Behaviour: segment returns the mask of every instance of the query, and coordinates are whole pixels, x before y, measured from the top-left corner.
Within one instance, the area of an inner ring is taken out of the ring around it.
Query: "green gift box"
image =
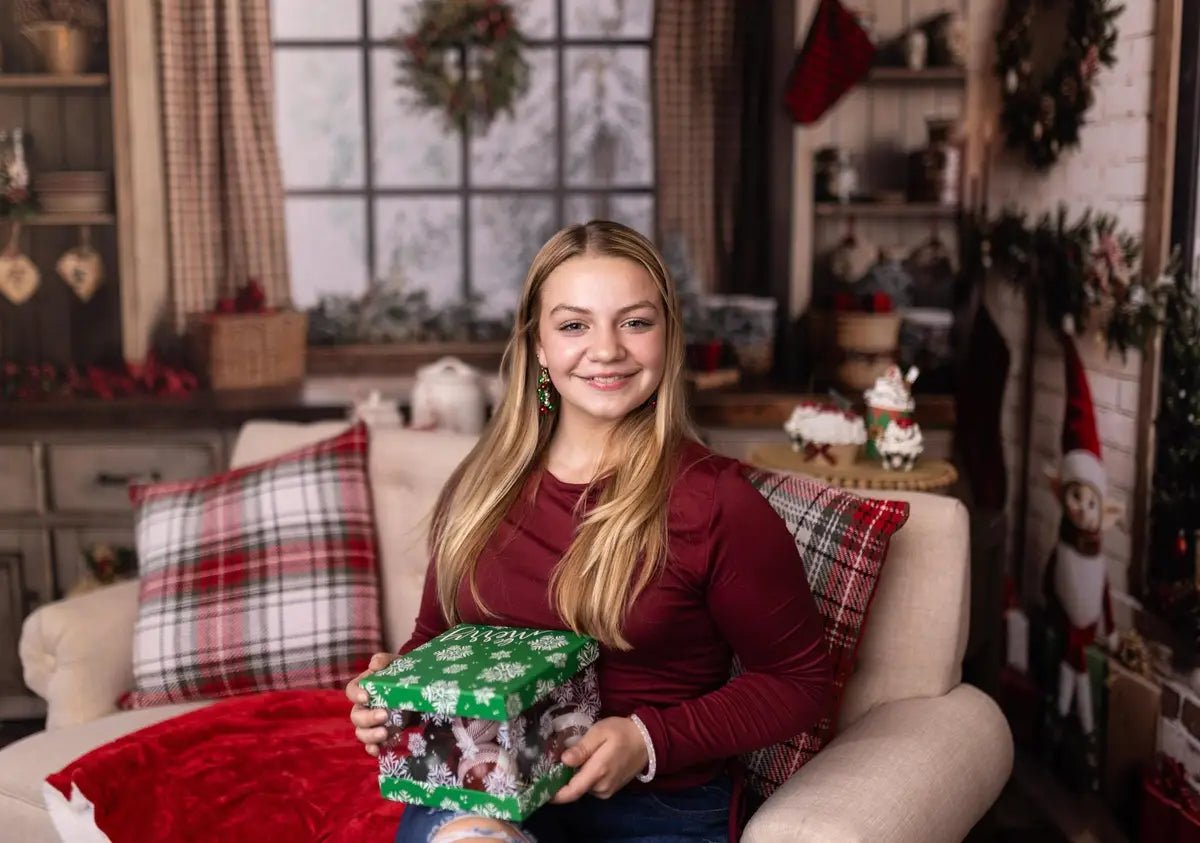
[[[461,624],[426,643],[361,681],[372,707],[388,709],[388,738],[380,752],[379,779],[382,796],[388,799],[518,821],[528,817],[570,779],[574,770],[561,763],[561,752],[578,740],[599,715],[600,704],[595,665],[600,650],[595,640],[568,632]]]
[[[869,459],[881,460],[882,456],[876,446],[876,442],[881,439],[885,430],[890,422],[901,419],[913,419],[913,412],[909,410],[900,410],[867,404],[865,418],[867,431],[866,453]]]

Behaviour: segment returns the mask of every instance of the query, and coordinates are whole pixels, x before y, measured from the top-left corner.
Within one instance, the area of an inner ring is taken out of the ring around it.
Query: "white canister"
[[[380,391],[376,389],[371,391],[366,399],[356,402],[351,409],[350,414],[351,421],[362,421],[369,427],[402,427],[402,419],[395,401],[387,401],[383,399]]]
[[[411,426],[415,428],[448,430],[469,434],[480,434],[486,422],[488,403],[488,386],[481,372],[454,357],[446,357],[417,370],[415,383],[411,397]]]

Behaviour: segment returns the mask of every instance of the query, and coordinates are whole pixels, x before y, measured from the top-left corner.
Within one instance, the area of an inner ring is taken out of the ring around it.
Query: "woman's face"
[[[585,255],[566,260],[551,273],[542,286],[536,350],[539,363],[548,369],[552,383],[560,395],[560,423],[610,426],[651,398],[661,382],[666,354],[666,327],[662,301],[651,275],[638,263],[623,258]]]

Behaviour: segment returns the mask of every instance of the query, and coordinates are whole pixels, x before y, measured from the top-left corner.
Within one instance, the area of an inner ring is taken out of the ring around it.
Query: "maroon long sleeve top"
[[[793,538],[775,511],[744,477],[737,461],[715,455],[696,443],[684,447],[669,503],[668,558],[659,574],[630,607],[624,632],[632,650],[601,649],[598,671],[603,716],[639,715],[650,735],[656,754],[657,776],[649,787],[674,790],[710,781],[731,757],[772,744],[808,729],[825,714],[832,701],[831,671],[822,624]],[[457,596],[464,622],[548,629],[566,628],[551,605],[548,586],[552,572],[569,545],[579,517],[574,510],[585,486],[561,481],[545,470],[530,477],[531,486],[504,520],[480,557],[476,574],[480,594],[493,616],[478,610],[464,581]],[[438,603],[435,570],[430,565],[415,630],[402,653],[420,645],[448,628]],[[736,655],[745,672],[730,681],[731,664]]]

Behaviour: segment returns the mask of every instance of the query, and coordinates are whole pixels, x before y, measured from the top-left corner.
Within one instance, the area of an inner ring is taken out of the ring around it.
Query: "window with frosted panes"
[[[412,22],[420,0],[272,0],[277,126],[286,193],[286,220],[293,293],[297,306],[309,308],[324,294],[361,295],[370,280],[427,292],[432,305],[450,304],[470,293],[479,296],[482,316],[500,317],[512,309],[528,264],[544,240],[564,224],[600,217],[616,219],[652,236],[655,194],[650,72],[653,0],[516,0],[513,5],[524,38],[531,83],[512,116],[502,115],[481,135],[448,132],[440,115],[415,105],[409,92],[399,84],[397,33]]]

